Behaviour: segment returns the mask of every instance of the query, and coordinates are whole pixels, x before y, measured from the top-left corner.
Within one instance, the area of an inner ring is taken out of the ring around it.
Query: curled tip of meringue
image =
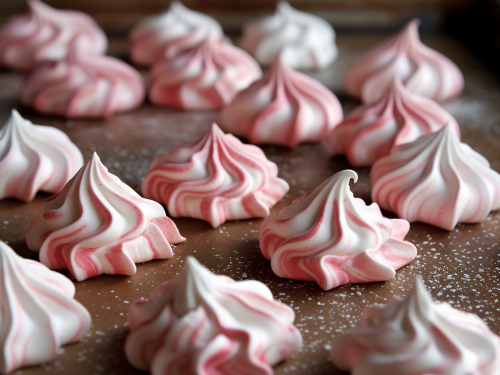
[[[358,174],[353,170],[348,169],[346,170],[341,171],[337,174],[339,174],[341,178],[345,178],[347,180],[353,179],[353,180],[355,184],[358,180]]]

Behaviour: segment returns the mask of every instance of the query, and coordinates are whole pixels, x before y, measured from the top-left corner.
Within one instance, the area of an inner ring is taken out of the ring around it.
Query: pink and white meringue
[[[170,215],[174,217],[190,217],[207,221],[215,228],[226,221],[268,216],[271,207],[287,193],[289,186],[285,181],[277,177],[278,169],[275,163],[268,160],[261,149],[252,145],[246,145],[232,135],[223,133],[214,123],[208,133],[196,142],[183,144],[155,158],[142,183],[142,192],[145,197],[153,199],[166,205]]]
[[[40,252],[40,261],[52,269],[68,269],[78,281],[103,274],[133,275],[136,271],[135,263],[145,262],[154,259],[165,259],[173,257],[170,243],[179,243],[186,240],[179,233],[174,223],[166,216],[163,208],[156,202],[140,197],[135,191],[108,172],[107,168],[102,163],[95,152],[92,157],[68,183],[60,193],[46,200],[43,206],[43,212],[34,218],[29,227],[26,237],[28,247],[33,251]]]
[[[259,80],[246,89],[239,93],[231,103],[222,109],[220,117],[220,123],[222,129],[235,135],[248,138],[251,143],[258,144],[265,143],[282,145],[292,148],[303,142],[320,142],[343,118],[342,108],[336,96],[319,82],[301,73],[294,71],[285,64],[282,58],[278,56],[268,72]]]
[[[362,199],[355,198],[349,188],[349,180],[357,181],[357,173],[351,170],[345,170],[336,174],[308,193],[298,198],[289,206],[265,219],[260,228],[260,247],[264,256],[271,261],[272,269],[276,275],[285,278],[316,281],[325,291],[344,284],[383,281],[394,278],[395,271],[413,260],[416,256],[416,247],[411,243],[403,240],[409,230],[409,223],[405,220],[384,218],[376,202],[367,207]]]
[[[213,37],[222,39],[224,35],[220,24],[213,18],[206,15],[191,10],[182,5],[179,1],[173,1],[170,5],[169,10],[161,14],[144,18],[132,29],[129,35],[129,52],[131,59],[135,64],[142,65],[150,65],[166,57],[170,59],[182,52],[197,46],[209,37]]]
[[[15,198],[27,202],[32,201],[38,191],[42,191],[53,194],[58,193],[83,164],[83,157],[80,151],[63,132],[55,128],[48,126],[35,125],[21,117],[14,108],[9,119],[0,131],[0,200],[7,198]]]
[[[2,292],[0,296],[0,301],[2,314],[0,336],[0,372],[4,374],[9,373],[21,367],[39,364],[52,360],[57,356],[60,347],[66,344],[78,341],[85,337],[91,325],[91,318],[89,313],[80,303],[73,299],[75,292],[75,286],[70,280],[61,274],[51,271],[41,263],[19,257],[6,243],[0,241],[0,285]]]
[[[419,20],[415,19],[408,23],[404,29],[395,37],[369,51],[350,67],[346,73],[344,83],[345,89],[349,95],[362,99],[366,104],[379,100],[385,90],[391,83],[398,76],[410,92],[424,96],[439,102],[447,101],[459,95],[463,91],[464,81],[462,73],[454,63],[442,54],[422,44],[419,38],[418,30]]]
[[[128,318],[130,329],[125,345],[125,353],[130,363],[139,370],[148,370],[154,375],[166,374],[173,375],[269,375],[273,373],[272,366],[299,351],[302,345],[302,336],[293,323],[295,314],[291,308],[275,300],[269,288],[261,282],[250,280],[236,282],[231,278],[214,274],[199,264],[195,258],[188,257],[187,264],[180,276],[157,287],[148,299],[136,301],[131,307]]]
[[[357,325],[334,339],[330,349],[333,362],[339,369],[349,371],[353,374],[374,375],[384,374],[399,375],[464,375],[468,374],[481,375],[495,375],[500,373],[500,338],[490,331],[483,321],[475,315],[456,310],[447,303],[434,303],[421,280],[417,278],[416,285],[406,298],[395,297],[386,305],[375,305],[366,309]]]
[[[419,221],[452,231],[458,223],[476,223],[485,220],[489,213],[500,208],[500,175],[490,168],[488,161],[481,155],[459,140],[452,125],[449,123],[439,131],[424,136],[411,143],[396,147],[389,156],[382,158],[374,164],[371,171],[372,199],[383,208],[396,213],[399,217],[412,222]]]
[[[453,116],[432,100],[411,93],[403,86],[400,80],[396,78],[377,102],[359,106],[341,123],[332,132],[328,140],[332,154],[345,154],[350,164],[355,167],[372,165],[375,161],[389,154],[392,148],[401,144],[411,142],[423,135],[439,130],[448,122],[452,123],[453,130],[460,136],[460,131],[457,123]]]
[[[90,16],[81,12],[69,10],[57,10],[37,0],[27,0],[31,12],[27,15],[15,16],[0,28],[0,64],[17,69],[30,70],[34,68],[39,64],[46,61],[52,61],[65,59],[69,53],[71,47],[78,38],[79,47],[82,53],[92,55],[105,53],[107,46],[107,39],[105,34]]]
[[[256,61],[244,51],[230,44],[210,36],[194,48],[172,58],[163,60],[154,64],[151,69],[149,79],[150,84],[149,97],[154,104],[170,106],[183,109],[193,109],[197,110],[210,109],[219,109],[230,102],[238,92],[244,89],[263,75]]]
[[[252,54],[261,64],[270,65],[280,53],[285,63],[295,69],[323,69],[332,63],[338,55],[338,51],[335,41],[336,36],[333,27],[322,18],[294,9],[285,1],[280,1],[277,5],[276,13],[272,16],[245,24],[241,46]]]

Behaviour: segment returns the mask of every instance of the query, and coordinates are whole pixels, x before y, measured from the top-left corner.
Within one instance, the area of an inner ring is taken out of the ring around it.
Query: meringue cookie
[[[295,69],[323,69],[332,63],[338,55],[338,51],[335,41],[336,36],[333,27],[322,18],[296,10],[285,1],[280,1],[277,5],[276,15],[249,23],[244,26],[243,35],[240,45],[252,54],[261,64],[270,65],[280,53],[285,63]]]
[[[63,132],[53,127],[35,125],[21,117],[17,111],[13,108],[11,116],[4,126],[0,131],[0,199],[15,198],[27,202],[32,201],[38,191],[42,191],[53,194],[58,193],[83,164],[83,157],[80,151]]]
[[[355,167],[372,165],[376,160],[389,154],[392,148],[401,144],[411,142],[423,135],[439,130],[449,121],[452,125],[454,131],[460,136],[460,131],[457,123],[453,116],[432,100],[413,94],[406,89],[397,77],[377,102],[359,106],[341,123],[332,132],[328,141],[331,147],[332,154],[345,154],[350,164]]]
[[[183,109],[219,109],[230,102],[238,92],[244,89],[263,75],[256,61],[244,51],[230,44],[220,41],[216,38],[209,37],[194,48],[172,58],[163,60],[154,64],[151,69],[149,79],[150,83],[149,98],[154,104],[170,106]]]
[[[243,144],[231,134],[225,134],[214,124],[204,137],[192,143],[185,143],[155,158],[142,183],[142,192],[145,197],[153,199],[166,205],[170,215],[174,217],[190,217],[207,221],[215,228],[226,221],[268,216],[270,208],[284,196],[289,189],[288,183],[277,177],[278,170],[276,164],[268,160],[262,150],[256,146]]]
[[[91,17],[81,12],[69,10],[57,10],[37,0],[27,0],[31,14],[13,17],[0,28],[0,64],[18,69],[31,70],[42,62],[47,61],[61,60],[67,57],[71,46],[75,40],[79,39],[79,48],[83,54],[104,54],[107,48],[107,37]]]
[[[331,346],[331,356],[335,365],[342,370],[350,371],[354,374],[373,375],[383,374],[400,375],[464,375],[468,374],[481,375],[495,375],[500,373],[500,338],[491,332],[481,319],[475,315],[456,310],[447,303],[434,303],[425,288],[419,277],[415,286],[407,298],[396,297],[384,305],[374,305],[365,310],[359,323],[334,340]]]
[[[387,86],[389,86],[395,77],[399,77],[410,92],[427,97],[439,102],[447,101],[459,95],[463,91],[464,81],[462,73],[454,63],[442,54],[420,43],[418,31],[419,19],[414,19],[395,37],[389,41],[376,47],[363,56],[349,68],[345,76],[344,85],[348,94],[361,99],[366,103],[379,100]]]
[[[108,172],[107,168],[102,163],[95,152],[92,157],[68,183],[60,193],[46,200],[43,206],[43,212],[34,218],[29,227],[26,237],[28,247],[33,251],[40,252],[40,261],[52,269],[68,269],[78,281],[103,274],[133,275],[136,271],[135,263],[140,263],[156,259],[165,259],[173,257],[170,243],[179,243],[186,240],[179,233],[174,223],[166,216],[163,208],[156,202],[142,198],[132,189]]]
[[[220,122],[222,129],[235,135],[248,138],[251,143],[257,144],[266,143],[282,145],[292,148],[303,142],[318,142],[338,124],[343,118],[342,108],[336,96],[319,82],[301,73],[293,71],[284,63],[282,57],[278,56],[268,72],[260,80],[255,82],[248,88],[239,93],[232,102],[221,111]]]
[[[172,375],[242,375],[246,374],[259,375],[268,375],[273,373],[271,366],[299,351],[302,345],[302,337],[297,328],[293,325],[294,313],[291,308],[273,299],[271,291],[263,283],[252,280],[236,282],[229,277],[216,275],[205,268],[193,257],[188,257],[187,264],[180,276],[157,287],[147,300],[138,300],[131,306],[128,318],[130,329],[125,345],[125,353],[130,363],[139,370],[150,370],[153,375],[167,374]]]
[[[357,182],[357,173],[351,170],[344,170],[334,175],[278,213],[265,219],[260,228],[260,247],[264,256],[271,261],[272,269],[276,275],[285,278],[316,281],[325,291],[344,284],[383,281],[394,278],[395,271],[413,260],[416,256],[416,249],[414,245],[403,240],[409,230],[409,223],[405,220],[384,218],[376,202],[367,207],[362,199],[354,198],[349,186],[350,178]]]
[[[488,161],[482,156],[460,141],[452,126],[449,122],[444,128],[437,132],[426,135],[411,143],[396,147],[391,154],[375,163],[371,171],[372,199],[385,209],[395,212],[398,216],[411,222],[419,221],[452,231],[458,223],[476,223],[485,220],[489,213],[500,208],[500,175],[490,168]]]
[[[2,317],[0,325],[0,373],[9,373],[21,367],[44,363],[53,359],[57,356],[59,348],[63,345],[81,340],[88,333],[91,323],[91,317],[87,310],[79,303],[73,299],[75,292],[74,284],[66,277],[56,272],[51,271],[41,263],[19,257],[8,245],[0,240],[0,282],[2,291],[0,301],[2,308]]]
[[[186,50],[197,46],[211,35],[222,40],[223,32],[219,23],[211,17],[191,10],[182,5],[179,1],[175,1],[170,4],[170,9],[160,15],[147,17],[139,22],[131,31],[129,35],[129,52],[131,59],[135,64],[142,65],[150,65],[164,57],[171,58]]]

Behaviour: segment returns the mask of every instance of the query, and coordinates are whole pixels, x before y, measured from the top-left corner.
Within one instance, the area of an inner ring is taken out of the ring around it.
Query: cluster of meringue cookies
[[[500,207],[500,175],[488,167],[488,161],[461,141],[457,121],[437,103],[455,98],[463,89],[463,76],[453,62],[419,42],[418,21],[411,21],[397,36],[361,57],[346,73],[345,91],[364,102],[345,119],[337,97],[319,82],[294,69],[322,69],[337,57],[334,29],[323,20],[280,3],[275,15],[246,25],[241,45],[260,62],[271,67],[265,74],[251,55],[231,43],[215,20],[174,2],[166,13],[143,20],[130,33],[130,57],[135,64],[152,67],[147,81],[151,103],[185,109],[220,109],[220,127],[214,123],[201,139],[172,148],[154,159],[142,183],[142,197],[105,168],[96,153],[85,162],[80,151],[63,132],[51,127],[34,125],[15,110],[0,132],[0,199],[13,198],[29,203],[39,191],[52,193],[26,231],[27,246],[39,254],[40,263],[23,259],[0,240],[1,279],[9,325],[2,329],[0,371],[5,373],[55,358],[58,347],[83,338],[91,325],[89,312],[74,299],[74,283],[54,270],[69,270],[77,281],[105,274],[134,275],[137,263],[173,257],[172,246],[186,241],[160,204],[164,205],[171,217],[187,217],[207,221],[214,229],[230,219],[265,218],[260,229],[260,247],[275,274],[284,278],[315,281],[325,291],[344,284],[389,280],[418,254],[414,244],[404,240],[412,222],[419,221],[452,231],[458,223],[478,223]],[[157,374],[272,374],[272,366],[299,351],[303,342],[291,308],[275,300],[268,287],[257,281],[237,281],[212,273],[191,256],[180,276],[157,287],[148,299],[135,302],[129,312],[130,331],[125,344],[126,357],[135,368]],[[105,117],[140,106],[146,91],[141,75],[131,66],[104,54],[107,38],[90,17],[79,12],[55,10],[37,0],[29,0],[30,14],[12,19],[0,29],[0,64],[29,71],[21,90],[21,100],[39,112],[70,117]],[[419,278],[409,296],[367,309],[358,325],[334,339],[330,356],[337,367],[358,374],[466,374],[493,375],[500,371],[500,341],[478,317],[433,302]],[[330,154],[344,154],[352,167],[371,166],[372,205],[352,196],[350,180],[358,181],[356,172],[347,169],[336,174],[274,215],[269,211],[290,190],[287,182],[278,177],[278,169],[258,146],[242,143],[234,134],[254,144],[274,144],[292,148],[304,142],[326,141]],[[397,213],[398,219],[385,218],[379,207]]]

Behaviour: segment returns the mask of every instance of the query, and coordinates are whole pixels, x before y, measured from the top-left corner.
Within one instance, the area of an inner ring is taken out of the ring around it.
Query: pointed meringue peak
[[[0,301],[2,307],[0,343],[0,372],[4,374],[9,373],[19,368],[43,363],[52,360],[56,357],[61,346],[81,340],[88,333],[91,323],[91,318],[88,312],[81,304],[74,300],[75,288],[72,282],[64,276],[56,272],[51,271],[39,262],[21,258],[6,244],[0,240],[0,287],[2,291]]]
[[[285,181],[277,177],[278,171],[276,164],[268,160],[262,150],[256,146],[244,144],[231,134],[226,134],[214,123],[204,136],[195,142],[182,144],[154,159],[142,183],[142,192],[144,196],[165,204],[170,215],[174,217],[190,217],[207,221],[215,228],[227,221],[268,216],[271,208],[288,192],[289,186]]]
[[[385,209],[396,213],[400,218],[413,222],[418,221],[436,226],[449,231],[453,230],[458,223],[477,223],[485,220],[489,213],[500,208],[500,175],[489,167],[489,163],[485,158],[460,141],[454,129],[454,124],[450,122],[445,127],[434,133],[428,134],[411,143],[405,144],[394,148],[390,155],[380,159],[373,166],[371,171],[372,199]]]
[[[500,373],[500,338],[490,331],[483,321],[475,315],[456,310],[447,303],[435,303],[419,277],[417,277],[414,288],[406,298],[395,297],[386,305],[375,305],[367,308],[358,324],[334,339],[331,345],[331,357],[335,366],[342,370],[357,374],[372,375],[384,374],[399,375],[432,375],[472,374],[479,375],[495,375]]]
[[[13,109],[10,117],[0,131],[0,200],[7,198],[14,198],[26,202],[32,201],[38,191],[50,193],[58,193],[83,164],[83,156],[79,150],[63,132],[55,128],[48,126],[35,125],[21,116],[17,110]]]
[[[125,344],[125,353],[130,363],[139,370],[148,370],[155,374],[179,375],[184,374],[211,374],[215,371],[219,374],[235,375],[239,374],[268,375],[273,373],[272,366],[299,351],[302,345],[302,336],[293,323],[295,314],[291,308],[275,300],[269,288],[262,283],[254,280],[235,281],[228,277],[214,274],[203,266],[194,257],[188,257],[186,266],[178,277],[157,287],[148,299],[136,301],[131,307],[128,316],[130,331]]]
[[[404,220],[385,218],[376,203],[367,207],[363,200],[354,197],[349,187],[350,179],[357,181],[357,173],[351,170],[345,170],[334,175],[305,195],[296,199],[290,206],[283,209],[277,214],[269,216],[261,225],[260,236],[260,245],[263,255],[270,260],[272,269],[278,276],[291,279],[316,281],[323,289],[328,290],[344,284],[391,280],[395,275],[395,271],[413,260],[416,255],[416,249],[414,245],[403,240],[409,230],[409,223]]]
[[[107,169],[101,162],[98,156],[95,152],[76,175],[69,181],[61,192],[45,201],[41,212],[31,223],[26,236],[28,246],[31,250],[40,252],[40,261],[52,269],[68,269],[78,281],[103,274],[133,275],[136,271],[135,263],[140,263],[156,259],[166,259],[172,257],[171,243],[177,244],[186,240],[179,234],[175,225],[166,215],[160,204],[141,197],[132,189],[115,176],[109,173]]]

